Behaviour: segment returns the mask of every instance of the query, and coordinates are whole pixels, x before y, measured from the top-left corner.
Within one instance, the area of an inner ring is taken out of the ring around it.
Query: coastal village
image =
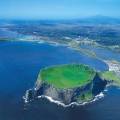
[[[120,75],[120,63],[118,61],[112,60],[113,61],[109,60],[105,60],[104,62],[109,66],[109,71],[113,71],[119,75]]]

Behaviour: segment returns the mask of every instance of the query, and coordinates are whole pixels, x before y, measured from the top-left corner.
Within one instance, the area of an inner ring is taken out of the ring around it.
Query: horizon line
[[[24,20],[28,21],[26,20],[35,21],[33,20],[38,21],[47,21],[48,20],[55,21],[59,20],[57,21],[62,20],[81,20],[84,19],[82,20],[93,18],[97,18],[97,17],[101,18],[99,17],[103,18],[101,17],[107,18],[116,19],[120,19],[120,16],[112,16],[98,15],[92,15],[94,16],[90,15],[92,16],[87,16],[77,17],[73,17],[69,18],[71,17],[65,18],[60,17],[62,18],[51,18],[53,17],[49,18],[31,18],[33,17],[26,18],[22,17],[16,18],[11,17],[7,18],[8,17],[2,18],[0,18],[0,21],[5,20],[5,21],[10,20],[22,20],[20,21]]]

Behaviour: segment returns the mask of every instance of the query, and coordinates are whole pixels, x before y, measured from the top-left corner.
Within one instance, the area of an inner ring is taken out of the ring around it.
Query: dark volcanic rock
[[[107,83],[107,81],[106,80],[102,80],[99,76],[97,72],[93,80],[93,85],[92,92],[94,96],[98,94],[102,91],[103,91]]]
[[[34,90],[31,90],[31,89],[26,92],[26,96],[25,96],[27,101],[33,100],[34,99],[38,97],[39,96],[48,96],[55,100],[59,101],[67,105],[73,102],[83,103],[82,102],[84,101],[80,99],[79,98],[79,102],[78,99],[80,96],[84,96],[85,93],[91,91],[92,95],[93,93],[93,98],[90,99],[92,99],[98,94],[102,91],[103,91],[105,86],[106,86],[107,82],[106,81],[101,79],[97,73],[96,74],[92,82],[85,85],[81,87],[74,88],[68,89],[60,89],[56,88],[53,86],[43,82],[39,80],[36,84]]]

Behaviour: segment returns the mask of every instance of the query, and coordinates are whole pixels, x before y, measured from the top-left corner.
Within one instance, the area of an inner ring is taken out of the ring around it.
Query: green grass
[[[82,64],[70,64],[68,65],[63,65],[51,67],[44,69],[42,69],[39,75],[38,80],[41,80],[48,83],[48,84],[52,84],[53,86],[57,88],[61,88],[64,89],[77,87],[82,86],[92,81],[95,75],[95,71],[87,66],[86,66]]]
[[[89,100],[93,99],[93,95],[91,90],[89,91],[87,91],[87,92],[83,94],[78,97],[78,101],[86,102],[87,101],[91,101]]]
[[[113,82],[118,84],[119,86],[120,84],[120,76],[116,75],[117,74],[113,71],[107,71],[102,73],[101,74],[102,78],[106,80],[112,80]]]

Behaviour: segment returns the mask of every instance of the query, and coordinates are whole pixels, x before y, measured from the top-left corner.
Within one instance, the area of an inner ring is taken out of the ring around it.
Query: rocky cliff
[[[107,82],[106,80],[102,80],[99,76],[100,75],[96,73],[96,74],[93,80],[89,83],[83,86],[70,89],[62,89],[56,88],[53,86],[49,84],[44,82],[41,80],[37,80],[36,84],[35,85],[34,89],[31,89],[27,91],[25,96],[26,100],[26,101],[30,101],[35,99],[39,96],[48,96],[52,98],[54,100],[61,101],[59,102],[66,104],[64,105],[69,105],[70,103],[75,102],[80,103],[92,100],[97,95],[104,90],[105,85],[106,87]]]

